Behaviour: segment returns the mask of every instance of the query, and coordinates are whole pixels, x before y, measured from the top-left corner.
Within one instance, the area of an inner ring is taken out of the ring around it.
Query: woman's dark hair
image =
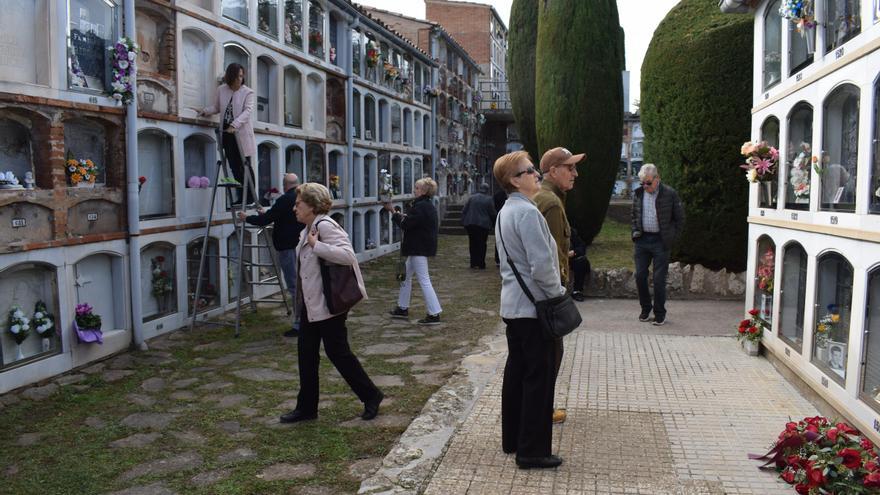
[[[230,87],[237,77],[240,71],[243,73],[245,73],[244,67],[240,64],[236,63],[231,63],[227,66],[223,80]],[[243,76],[242,84],[245,84],[245,79]]]

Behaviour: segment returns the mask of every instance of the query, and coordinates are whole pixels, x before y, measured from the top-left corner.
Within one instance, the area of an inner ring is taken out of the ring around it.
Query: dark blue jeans
[[[664,245],[659,234],[644,233],[641,237],[636,238],[635,243],[634,258],[636,270],[635,277],[642,313],[650,313],[652,309],[656,318],[665,318],[666,312],[665,304],[666,300],[666,284],[670,252]],[[653,278],[654,300],[652,305],[648,282],[648,272],[649,266],[653,261]]]

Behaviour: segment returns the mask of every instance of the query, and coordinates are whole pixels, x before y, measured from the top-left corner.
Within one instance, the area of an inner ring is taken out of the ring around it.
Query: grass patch
[[[631,225],[614,220],[610,218],[606,218],[599,234],[588,248],[587,255],[593,269],[633,268],[633,243],[631,239]]]

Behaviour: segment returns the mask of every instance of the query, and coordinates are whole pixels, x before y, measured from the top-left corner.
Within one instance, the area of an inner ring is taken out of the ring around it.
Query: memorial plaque
[[[15,228],[25,227],[26,225],[26,219],[24,218],[13,218],[12,221],[12,227]]]

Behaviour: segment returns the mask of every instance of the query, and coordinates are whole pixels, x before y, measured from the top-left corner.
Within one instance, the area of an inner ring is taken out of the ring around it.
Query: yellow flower
[[[77,173],[73,173],[71,176],[71,182],[74,184],[76,184],[82,181],[82,177],[81,175]]]
[[[839,322],[840,318],[840,315],[838,314],[832,314],[831,316],[831,320],[834,324],[835,323]]]
[[[821,332],[825,332],[826,330],[826,325],[824,324],[819,324],[817,328],[818,331]]]
[[[80,175],[84,175],[86,173],[86,169],[85,168],[80,166],[77,171]]]

